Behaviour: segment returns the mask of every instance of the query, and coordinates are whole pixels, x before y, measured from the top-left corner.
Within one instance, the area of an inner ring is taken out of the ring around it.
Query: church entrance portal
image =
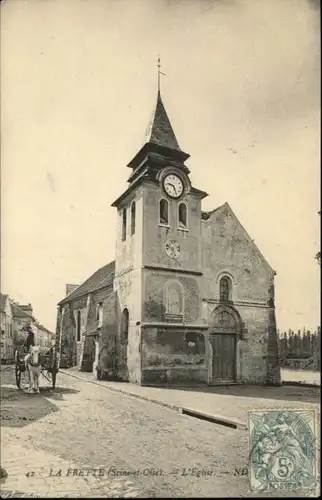
[[[211,315],[209,323],[209,339],[212,346],[212,383],[229,383],[236,381],[236,351],[238,336],[240,332],[240,322],[238,313],[234,309],[229,307],[219,306]]]

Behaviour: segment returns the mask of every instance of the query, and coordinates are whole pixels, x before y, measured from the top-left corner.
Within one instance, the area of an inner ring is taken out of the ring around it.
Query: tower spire
[[[158,70],[157,68],[158,76],[158,93],[160,93],[160,75],[164,75],[165,77],[165,74],[160,70],[161,68],[160,57],[158,57],[157,66]]]
[[[160,56],[157,59],[157,82],[158,88],[156,105],[150,121],[145,133],[143,142],[140,150],[127,166],[134,169],[137,173],[137,167],[146,155],[154,153],[165,158],[171,158],[176,161],[179,162],[187,169],[184,163],[189,157],[190,155],[181,150],[165,108],[161,97],[160,86],[161,75],[165,75],[165,73],[161,72],[161,67]]]

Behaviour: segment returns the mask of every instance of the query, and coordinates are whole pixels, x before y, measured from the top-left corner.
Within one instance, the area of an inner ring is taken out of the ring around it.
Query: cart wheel
[[[56,377],[57,373],[56,369],[53,369],[51,374],[52,376],[52,390],[56,389],[55,388],[56,382]]]
[[[15,356],[15,370],[16,384],[19,389],[21,388],[21,375],[20,364],[19,355],[18,351],[16,351]]]

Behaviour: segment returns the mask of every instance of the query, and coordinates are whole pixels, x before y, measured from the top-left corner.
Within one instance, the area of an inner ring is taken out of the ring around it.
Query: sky
[[[22,303],[32,303],[35,316],[48,328],[55,330],[57,304],[65,295],[65,283],[79,284],[97,269],[115,258],[116,210],[110,204],[125,190],[130,171],[126,166],[139,149],[156,102],[157,90],[157,57],[161,57],[162,71],[161,94],[180,146],[192,156],[187,162],[193,185],[209,193],[203,204],[203,210],[210,210],[228,201],[234,212],[277,274],[275,279],[277,324],[280,330],[306,328],[314,330],[319,323],[320,268],[314,258],[320,247],[320,104],[320,34],[318,2],[306,0],[194,0],[5,0],[1,6],[1,291]]]

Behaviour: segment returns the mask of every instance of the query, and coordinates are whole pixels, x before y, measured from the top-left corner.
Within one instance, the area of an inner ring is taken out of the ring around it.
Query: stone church
[[[128,186],[113,204],[117,211],[116,259],[98,270],[79,286],[67,285],[67,295],[58,303],[57,338],[61,347],[61,367],[78,366],[80,370],[94,371],[99,379],[122,380],[144,385],[181,384],[218,384],[245,383],[280,384],[280,374],[274,300],[274,279],[275,273],[239,221],[227,202],[211,211],[202,211],[202,200],[207,196],[206,192],[192,186],[186,162],[190,156],[180,148],[163,103],[160,91],[145,143],[127,166],[129,170]]]

